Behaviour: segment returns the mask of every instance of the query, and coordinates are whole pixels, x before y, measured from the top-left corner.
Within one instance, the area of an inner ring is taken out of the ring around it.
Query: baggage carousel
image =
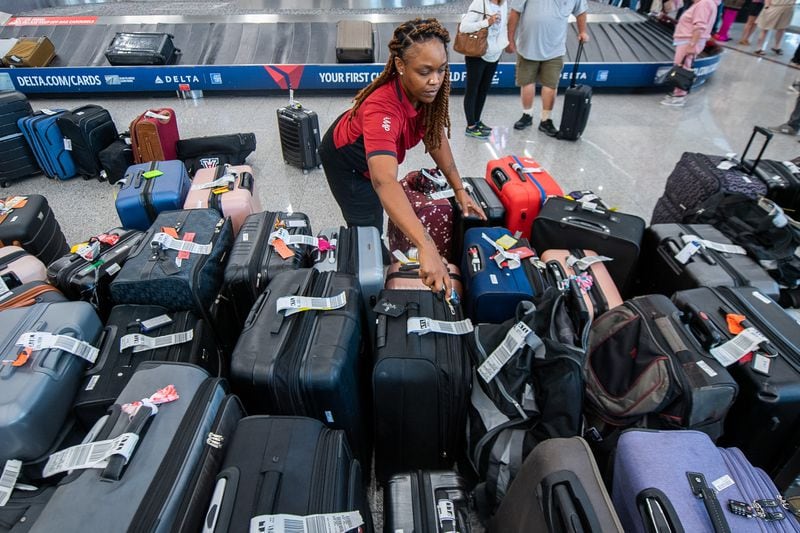
[[[396,25],[416,15],[405,12],[385,12],[387,7],[371,9],[339,9],[321,13],[295,12],[176,15],[107,15],[73,9],[60,16],[57,10],[1,18],[0,38],[48,36],[59,54],[47,68],[0,69],[0,90],[16,89],[27,94],[103,93],[171,91],[182,89],[209,91],[279,91],[289,89],[351,91],[362,87],[381,72],[387,59],[386,45]],[[672,64],[673,50],[669,33],[657,23],[628,10],[591,2],[588,29],[591,39],[581,60],[578,81],[599,88],[624,89],[653,87]],[[174,35],[175,44],[182,52],[175,65],[163,66],[110,66],[103,53],[116,32],[165,32]],[[335,48],[337,20],[368,20],[375,25],[376,64],[336,64]],[[454,34],[461,15],[432,0],[415,0],[423,16],[435,16]],[[702,54],[695,63],[700,84],[712,75],[721,59],[720,47]],[[494,88],[514,88],[514,55],[504,54],[494,79]],[[567,86],[577,50],[577,28],[573,21],[561,85]],[[464,57],[451,51],[451,79],[454,90],[465,87]],[[372,0],[344,0],[350,4],[376,5]],[[59,0],[85,6],[95,2]],[[237,0],[254,5],[265,0]],[[343,0],[325,0],[335,6]]]

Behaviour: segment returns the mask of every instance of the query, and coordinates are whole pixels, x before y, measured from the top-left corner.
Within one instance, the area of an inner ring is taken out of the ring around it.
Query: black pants
[[[466,67],[466,90],[464,98],[464,109],[468,127],[474,125],[480,120],[483,109],[492,81],[498,62],[489,63],[480,58],[470,57],[465,57]]]

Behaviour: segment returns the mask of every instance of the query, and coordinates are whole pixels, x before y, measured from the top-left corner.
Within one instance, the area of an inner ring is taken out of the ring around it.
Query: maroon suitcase
[[[175,110],[169,108],[150,109],[132,121],[130,125],[130,130],[134,160],[136,164],[154,161],[168,161],[177,159],[177,143],[180,138]]]

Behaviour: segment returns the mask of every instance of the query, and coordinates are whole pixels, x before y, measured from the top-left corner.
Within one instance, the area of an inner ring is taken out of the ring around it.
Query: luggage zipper
[[[273,247],[268,243],[270,235],[275,228],[279,213],[275,212],[265,219],[266,224],[262,231],[259,232],[259,239],[254,245],[256,248],[254,252],[258,254],[257,261],[250,262],[249,269],[250,280],[255,279],[255,284],[252,296],[257,298],[260,293],[260,287],[266,276],[273,251]]]
[[[711,256],[729,276],[733,279],[735,286],[739,287],[749,285],[745,279],[718,251],[705,247],[705,251],[711,255]],[[683,224],[678,224],[679,229],[685,232],[686,235],[697,235],[689,227]]]
[[[314,461],[313,478],[311,482],[312,489],[308,514],[313,514],[330,512],[335,509],[335,489],[339,486],[338,471],[339,448],[335,445],[337,440],[335,431],[325,427],[322,431],[318,443],[318,448],[325,451],[316,456]],[[334,490],[324,490],[333,488]]]
[[[220,218],[216,225],[210,240],[212,250],[211,254],[201,255],[192,272],[192,287],[196,288],[192,292],[195,304],[208,324],[214,323],[207,315],[207,311],[199,299],[200,288],[199,279],[202,270],[206,263],[213,253],[221,232],[221,230],[225,223],[226,218]],[[186,225],[184,220],[183,228]]]
[[[337,240],[337,248],[336,252],[338,257],[337,271],[351,274],[359,278],[359,273],[357,269],[358,263],[357,259],[353,261],[353,248],[357,249],[358,241],[358,227],[345,228],[344,232],[340,231]],[[355,254],[357,258],[357,250]]]
[[[470,382],[472,375],[470,365],[461,363],[460,358],[463,346],[460,338],[450,335],[444,335],[447,369],[451,372],[458,368],[462,369],[462,376],[456,376],[458,381],[444,384],[449,391],[449,400],[447,405],[463,405],[453,418],[457,423],[446,423],[446,413],[442,413],[442,418],[440,422],[440,427],[449,429],[444,436],[445,440],[442,444],[441,454],[442,459],[448,459],[447,452],[453,444],[457,442],[460,428],[460,422],[466,419],[467,402],[462,402],[457,393],[459,389],[458,385]],[[460,312],[453,317],[444,300],[433,296],[434,309],[439,308],[439,313],[433,312],[435,319],[450,321],[456,321],[463,318]],[[444,373],[439,372],[439,377]]]
[[[196,437],[196,433],[202,422],[207,415],[209,404],[222,380],[218,378],[207,378],[198,388],[188,408],[184,417],[181,421],[165,455],[149,487],[144,493],[148,495],[143,501],[136,513],[136,519],[129,529],[129,533],[142,532],[152,532],[157,524],[165,504],[169,499],[177,476],[183,467],[190,447]]]
[[[44,282],[43,283],[14,296],[0,303],[0,310],[10,309],[17,307],[24,307],[32,305],[36,303],[36,299],[43,294],[54,291],[58,293],[58,289]]]

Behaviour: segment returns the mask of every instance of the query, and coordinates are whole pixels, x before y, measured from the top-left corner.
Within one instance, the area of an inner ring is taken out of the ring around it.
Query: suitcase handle
[[[636,503],[645,528],[646,533],[660,533],[664,532],[675,533],[685,533],[679,517],[668,497],[661,490],[654,488],[648,488],[641,491],[636,497]]]
[[[524,169],[519,163],[514,162],[509,165],[517,174],[520,180],[520,181],[524,182],[526,181],[526,177]]]
[[[141,437],[153,412],[152,407],[145,405],[141,405],[133,418],[131,419],[122,433],[133,433]],[[119,454],[115,454],[108,459],[108,463],[100,475],[101,480],[106,481],[119,481],[126,466],[126,461],[125,457]]]
[[[561,219],[562,224],[577,226],[607,235],[611,235],[611,230],[607,225],[597,222],[584,220],[574,216],[566,216]]]
[[[494,168],[490,174],[491,179],[496,186],[498,190],[501,190],[505,183],[511,180],[501,168]]]
[[[773,137],[773,133],[767,129],[759,126],[755,126],[741,158],[741,169],[752,176],[755,172],[759,164],[766,149]],[[760,134],[764,136],[764,141],[762,146],[756,159],[751,164],[747,164],[746,157],[757,134]]]
[[[254,179],[252,174],[248,172],[243,172],[239,174],[240,180],[239,184],[239,188],[248,190],[251,194],[253,193]]]
[[[602,530],[598,518],[585,489],[579,478],[572,471],[560,470],[552,473],[544,478],[535,492],[541,494],[541,505],[549,531],[561,533],[590,533]]]
[[[697,337],[696,332],[702,335],[701,342],[706,349],[710,349],[723,343],[727,339],[721,335],[709,317],[704,313],[693,303],[687,303],[685,307],[687,312],[684,314],[684,318],[693,336]]]

